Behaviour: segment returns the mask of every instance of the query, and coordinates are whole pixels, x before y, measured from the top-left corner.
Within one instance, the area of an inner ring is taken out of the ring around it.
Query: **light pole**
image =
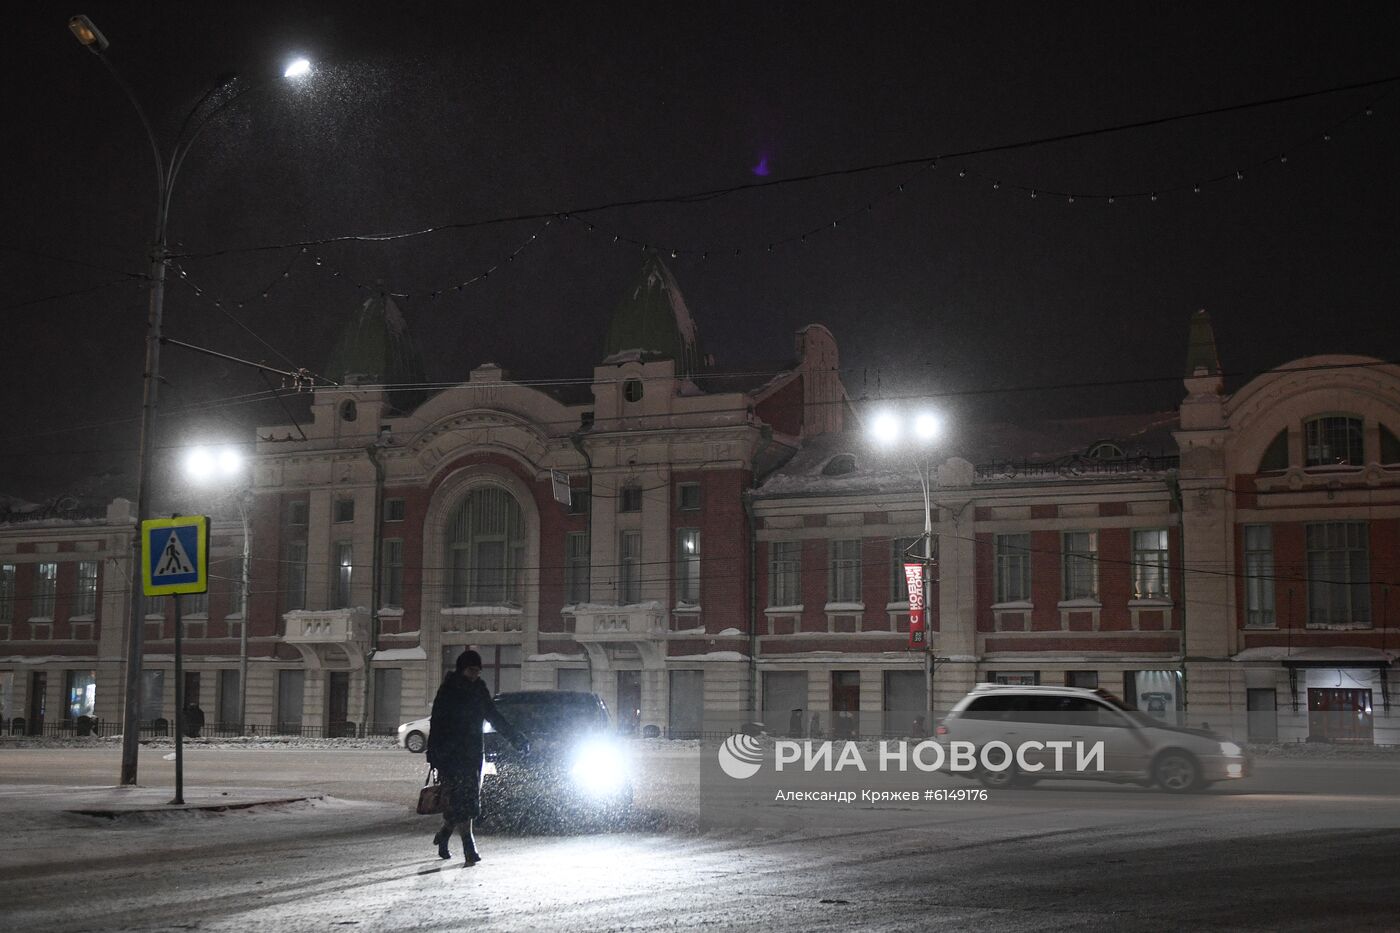
[[[929,454],[942,433],[942,419],[930,409],[909,415],[902,415],[893,411],[880,412],[873,420],[870,433],[876,443],[885,448],[907,447],[918,451],[918,455],[913,458],[921,488],[924,510],[922,597],[921,605],[928,620],[928,597],[933,577],[935,561],[935,542],[933,528],[933,507],[931,488],[934,470]],[[924,714],[925,730],[932,729],[933,699],[933,653],[929,628],[926,620],[923,639],[926,704]]]
[[[245,475],[245,459],[237,449],[230,447],[218,449],[195,447],[186,459],[186,474],[200,484],[216,481],[242,480],[231,495],[237,506],[242,528],[242,548],[240,602],[241,613],[237,721],[240,736],[246,728],[246,708],[248,673],[248,634],[250,623],[249,588],[250,580],[251,534],[248,510],[252,499],[251,483]]]
[[[158,399],[164,287],[168,260],[167,225],[174,182],[193,142],[216,114],[247,92],[251,87],[229,97],[197,120],[196,115],[215,92],[228,86],[236,78],[230,78],[214,85],[187,114],[167,158],[163,153],[149,119],[137,96],[105,54],[110,42],[85,15],[71,17],[68,25],[76,40],[99,58],[127,96],[143,126],[155,161],[156,181],[155,231],[149,254],[150,291],[137,470],[136,527],[149,516],[150,465],[153,442],[154,415]],[[139,534],[133,534],[131,565],[122,753],[120,783],[133,786],[137,779],[138,736],[144,635],[142,617],[142,579]],[[284,77],[300,77],[311,71],[304,58],[286,69]]]

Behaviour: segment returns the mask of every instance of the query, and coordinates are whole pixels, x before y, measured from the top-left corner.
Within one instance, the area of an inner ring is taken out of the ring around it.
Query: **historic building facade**
[[[440,676],[466,645],[482,652],[492,687],[596,690],[638,734],[687,735],[703,728],[706,711],[758,717],[775,729],[867,734],[919,732],[979,681],[1101,686],[1153,715],[1255,740],[1400,741],[1389,697],[1397,634],[1391,602],[1400,536],[1400,367],[1361,357],[1315,357],[1284,365],[1227,394],[1207,317],[1193,319],[1183,403],[1171,412],[1017,425],[954,425],[924,461],[873,444],[851,419],[832,335],[815,324],[797,333],[794,360],[759,377],[706,371],[695,327],[670,271],[653,258],[613,317],[604,358],[578,388],[519,383],[490,363],[432,397],[396,395],[417,365],[391,300],[371,299],[336,353],[343,386],[317,390],[309,423],[259,429],[249,518],[253,547],[249,606],[240,606],[241,523],[215,521],[211,594],[184,603],[186,688],[212,723],[236,727],[240,626],[249,624],[248,728],[316,734],[391,728],[425,713]],[[14,514],[0,528],[0,701],[5,727],[120,719],[130,507],[119,499],[103,513]],[[142,719],[174,718],[172,606],[148,603]],[[936,563],[931,575],[928,648],[909,648],[909,601],[901,565],[925,549],[920,469],[928,470]]]

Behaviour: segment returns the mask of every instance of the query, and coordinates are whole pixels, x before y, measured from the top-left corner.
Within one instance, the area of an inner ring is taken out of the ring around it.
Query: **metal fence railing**
[[[205,724],[196,730],[186,729],[186,737],[221,738],[257,737],[346,738],[391,737],[396,734],[397,725],[370,724],[367,728],[355,723],[333,723],[325,727],[296,724],[240,724],[215,722]],[[75,720],[33,721],[17,717],[0,723],[0,735],[53,738],[98,737],[122,733],[122,722],[83,716]],[[174,720],[156,719],[139,722],[137,735],[142,739],[175,738]]]

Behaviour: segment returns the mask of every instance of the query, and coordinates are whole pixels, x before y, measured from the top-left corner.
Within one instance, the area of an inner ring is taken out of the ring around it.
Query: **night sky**
[[[641,267],[644,245],[662,250],[720,367],[760,370],[791,355],[793,331],[811,321],[828,325],[840,344],[846,384],[856,400],[939,394],[962,426],[989,419],[1161,410],[1178,404],[1190,314],[1208,308],[1233,388],[1249,373],[1318,352],[1400,357],[1400,81],[1074,140],[957,157],[949,155],[1400,76],[1400,4],[1159,4],[1155,3],[835,5],[793,4],[557,4],[47,2],[7,8],[1,190],[6,426],[0,430],[0,493],[37,501],[67,493],[110,492],[132,483],[146,310],[145,257],[154,225],[154,163],[135,113],[108,71],[67,32],[71,14],[90,15],[168,148],[187,110],[227,72],[251,87],[299,52],[320,63],[310,80],[256,86],[209,122],[179,174],[169,231],[189,283],[173,277],[166,295],[166,335],[280,368],[322,370],[345,319],[369,294],[355,283],[396,292],[435,381],[458,381],[487,360],[522,378],[586,377],[600,357],[608,316]],[[196,439],[252,439],[252,425],[287,421],[255,371],[167,346],[159,444],[163,456]],[[394,241],[267,246],[463,225]],[[683,203],[678,196],[749,185],[767,185]],[[642,199],[660,203],[587,211],[583,208]]]

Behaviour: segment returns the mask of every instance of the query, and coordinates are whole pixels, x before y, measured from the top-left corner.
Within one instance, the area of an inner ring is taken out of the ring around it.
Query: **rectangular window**
[[[628,513],[642,511],[642,488],[638,485],[628,485],[621,488],[619,495],[619,512]]]
[[[1275,627],[1274,562],[1272,539],[1272,527],[1268,525],[1246,525],[1243,532],[1244,539],[1245,609],[1247,627],[1270,628]]]
[[[691,528],[677,529],[676,570],[676,596],[678,604],[695,606],[700,603],[700,565],[701,553],[700,530]]]
[[[285,582],[285,607],[289,610],[305,609],[306,604],[307,554],[307,542],[289,542],[286,547]]]
[[[307,500],[292,500],[287,503],[287,524],[290,526],[304,526],[308,524],[308,505]]]
[[[619,538],[619,567],[618,598],[620,604],[629,605],[639,602],[641,598],[641,532],[622,532]]]
[[[0,568],[0,624],[10,624],[14,618],[14,606],[16,583],[16,564],[2,564]]]
[[[1063,532],[1062,541],[1063,575],[1063,599],[1069,600],[1098,598],[1097,582],[1096,531]]]
[[[585,532],[568,532],[565,536],[565,602],[574,605],[588,602],[590,597],[590,570],[591,562],[589,533]]]
[[[383,500],[383,522],[400,522],[405,519],[406,509],[406,503],[404,499],[400,498],[391,498]]]
[[[1362,419],[1340,416],[1329,416],[1310,420],[1305,423],[1305,467],[1337,465],[1359,465],[1364,464]]]
[[[95,616],[96,608],[98,561],[80,561],[77,565],[77,582],[73,605],[73,614],[77,616]]]
[[[31,617],[49,619],[54,617],[58,565],[54,563],[40,563],[35,565],[35,575]]]
[[[801,541],[772,541],[769,546],[769,606],[793,606],[801,604],[800,576],[801,566]]]
[[[678,508],[683,511],[692,511],[701,509],[701,488],[699,483],[680,483],[678,487]]]
[[[1136,530],[1132,532],[1134,599],[1163,599],[1169,595],[1168,580],[1168,533],[1166,529]]]
[[[354,499],[336,499],[333,508],[333,521],[336,523],[346,523],[354,521]]]
[[[196,594],[183,594],[180,598],[180,606],[182,619],[187,619],[194,616],[207,617],[208,613],[208,592]]]
[[[924,549],[922,543],[922,536],[894,538],[891,542],[890,602],[907,602],[909,598],[906,574],[904,568],[905,561],[918,562],[924,559]]]
[[[1090,689],[1099,688],[1099,676],[1097,671],[1080,671],[1067,671],[1065,675],[1066,686]]]
[[[336,609],[349,608],[351,604],[351,587],[353,568],[353,549],[350,542],[337,542],[334,546],[335,561],[333,569],[334,591],[334,602],[331,608]]]
[[[1002,685],[1019,686],[1033,686],[1039,684],[1039,671],[1004,671],[991,673],[991,682]]]
[[[568,514],[575,515],[583,515],[589,512],[591,495],[589,489],[585,488],[571,488],[570,493],[570,501],[568,509]]]
[[[1308,625],[1343,624],[1370,625],[1369,563],[1368,528],[1365,522],[1312,523],[1305,527],[1307,558]]]
[[[398,608],[403,606],[403,541],[399,539],[385,539],[382,543],[383,549],[381,590],[380,599],[382,606]]]
[[[857,539],[831,540],[829,548],[829,603],[856,603],[861,601],[861,541]]]
[[[1030,559],[1031,537],[1029,533],[997,534],[994,539],[995,561],[995,598],[998,603],[1031,601],[1031,563]]]

